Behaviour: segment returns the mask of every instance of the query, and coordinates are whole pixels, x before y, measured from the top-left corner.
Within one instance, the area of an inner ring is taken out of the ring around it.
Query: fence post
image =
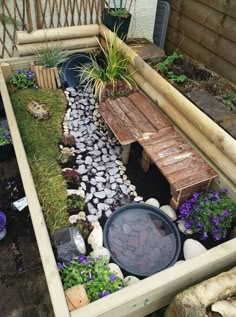
[[[26,11],[28,23],[27,31],[28,33],[32,32],[33,28],[32,17],[32,13],[31,9],[30,0],[26,0]]]
[[[40,4],[40,1],[38,0],[34,0],[34,6],[36,21],[37,29],[41,29],[42,27],[42,8]]]

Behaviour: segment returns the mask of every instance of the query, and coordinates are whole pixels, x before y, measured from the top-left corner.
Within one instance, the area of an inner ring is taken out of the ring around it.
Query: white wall
[[[134,4],[132,6],[130,14],[131,13],[132,14],[131,23],[129,31],[128,37],[134,37],[138,38],[143,37],[153,42],[153,35],[156,12],[158,0],[136,0]]]

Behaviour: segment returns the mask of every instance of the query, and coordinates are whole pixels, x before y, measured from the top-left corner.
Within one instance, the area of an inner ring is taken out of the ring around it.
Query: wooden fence
[[[236,84],[236,0],[171,0],[171,10],[165,48],[167,52],[172,52],[176,50],[187,54],[201,62],[224,77]]]
[[[0,0],[0,58],[10,57],[14,55],[14,48],[16,31],[23,30],[30,32],[34,29],[44,29],[58,27],[93,24],[100,22],[102,9],[104,5],[104,0],[23,0],[19,1],[15,0]]]

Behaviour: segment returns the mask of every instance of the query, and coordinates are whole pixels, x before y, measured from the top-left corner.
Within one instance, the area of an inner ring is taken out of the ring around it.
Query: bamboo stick
[[[28,33],[25,31],[17,31],[16,34],[16,44],[19,45],[24,44],[28,44],[44,42],[47,40],[48,42],[53,41],[58,41],[71,39],[84,38],[96,36],[100,35],[99,34],[99,25],[97,24],[92,24],[90,25],[84,25],[67,27],[55,28],[39,30],[35,30],[30,33]]]
[[[8,80],[12,74],[12,72],[9,64],[8,63],[4,63],[4,62],[0,64],[1,69],[5,80],[8,81]]]
[[[43,77],[42,75],[43,81],[43,87],[44,89],[48,89],[47,73],[47,71],[45,67],[42,67],[42,73]]]
[[[46,68],[47,80],[48,83],[48,87],[51,91],[53,88],[52,84],[51,75],[50,68]]]
[[[54,72],[57,85],[58,89],[59,88],[61,87],[61,83],[59,75],[58,70],[55,66],[54,68]]]
[[[133,77],[142,90],[146,93],[163,112],[170,117],[173,122],[196,144],[223,173],[236,185],[236,167],[235,163],[228,158],[224,153],[224,152],[217,148],[200,129],[196,127],[184,116],[179,112],[178,108],[169,101],[166,96],[157,91],[140,73],[136,72]]]
[[[74,39],[62,40],[59,42],[49,42],[28,44],[16,45],[17,51],[20,56],[31,55],[35,54],[36,49],[39,52],[43,50],[45,46],[50,47],[60,46],[62,49],[69,50],[75,49],[86,48],[97,46],[97,41],[95,37],[88,37],[84,38],[80,38]]]
[[[35,74],[36,82],[39,88],[41,88],[41,80],[39,72],[39,68],[36,64],[34,68],[35,68]]]
[[[206,136],[208,137],[210,142],[214,143],[218,149],[224,153],[232,162],[236,163],[236,141],[213,121],[208,117],[179,92],[160,75],[146,63],[142,59],[139,55],[130,48],[122,41],[118,38],[117,40],[122,50],[125,55],[131,58],[131,63],[136,70],[140,71],[140,73],[145,78],[147,82],[151,82],[152,86],[162,95],[166,97],[170,104],[174,105],[177,110],[183,114],[181,115],[188,117],[188,120],[199,130]],[[100,32],[102,36],[106,35],[109,41],[116,35],[109,30],[103,25],[100,25]]]
[[[52,83],[52,88],[53,90],[57,89],[57,84],[56,83],[54,69],[52,68],[50,68],[51,77]]]

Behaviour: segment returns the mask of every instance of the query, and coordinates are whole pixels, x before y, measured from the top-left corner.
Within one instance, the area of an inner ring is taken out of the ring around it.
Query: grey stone
[[[116,194],[116,192],[107,188],[105,188],[104,191],[107,197],[110,198],[114,197]]]
[[[117,188],[118,184],[116,183],[112,183],[111,185],[111,189],[114,190]]]
[[[102,155],[102,161],[105,163],[110,161],[110,159],[108,155]]]
[[[97,206],[98,210],[106,211],[107,210],[111,207],[110,206],[104,203],[98,203]]]
[[[91,194],[92,193],[95,193],[96,192],[96,188],[92,186],[90,189]]]
[[[103,190],[104,188],[104,187],[103,183],[97,183],[97,187],[99,191]]]
[[[80,165],[78,169],[79,174],[82,175],[86,173],[87,173],[87,168],[86,170],[85,165]]]
[[[83,182],[81,182],[80,185],[83,190],[86,191],[86,184]]]
[[[112,205],[114,203],[114,199],[112,198],[107,198],[104,202],[105,204]]]
[[[107,218],[112,214],[112,213],[111,209],[109,209],[105,211],[105,214]]]
[[[120,188],[124,195],[128,195],[130,191],[130,189],[125,185],[120,185]]]
[[[90,180],[90,184],[96,186],[97,184],[97,182],[95,178],[93,178]]]
[[[122,178],[120,178],[120,177],[116,179],[116,182],[119,184],[123,184],[123,182],[124,182]]]
[[[83,175],[81,179],[83,180],[81,181],[87,182],[88,180],[88,176],[87,175]]]
[[[99,203],[99,199],[98,198],[94,198],[93,201],[93,202],[95,205]]]
[[[106,179],[105,178],[100,176],[96,176],[95,178],[97,182],[106,183]]]
[[[113,176],[120,170],[116,167],[113,168],[108,171],[108,173],[112,176]]]
[[[92,198],[93,196],[93,194],[91,193],[87,193],[85,197],[85,203],[89,202]]]
[[[92,158],[89,156],[87,156],[85,160],[85,164],[91,165],[92,163]]]
[[[105,191],[98,191],[100,192],[95,192],[94,195],[95,196],[100,199],[103,199],[107,196],[106,195]]]

